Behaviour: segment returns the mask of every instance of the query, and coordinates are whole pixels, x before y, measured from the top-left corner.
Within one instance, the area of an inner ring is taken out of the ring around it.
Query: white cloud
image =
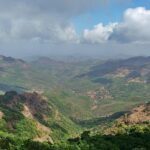
[[[79,40],[74,27],[71,24],[69,20],[70,17],[75,15],[79,13],[83,10],[83,11],[87,11],[87,9],[90,9],[90,4],[84,5],[86,1],[87,0],[84,0],[80,3],[76,1],[72,1],[68,2],[68,0],[64,0],[60,1],[58,0],[54,1],[48,0],[37,0],[35,3],[34,0],[21,0],[23,1],[14,0],[12,3],[12,0],[0,0],[0,42],[7,41],[18,40],[18,44],[20,40],[24,40],[28,41],[37,40],[39,41],[52,43],[65,42],[75,43],[79,42]],[[77,9],[80,12],[76,12]],[[99,0],[95,0],[93,1],[97,1]],[[82,6],[80,5],[82,3]],[[83,7],[85,8],[81,9]]]
[[[86,29],[84,30],[83,37],[85,41],[90,42],[94,44],[95,43],[99,43],[107,41],[110,35],[113,31],[113,30],[117,24],[118,23],[110,23],[110,24],[105,26],[101,23],[95,26],[94,27],[92,30]]]
[[[84,30],[84,32],[83,36],[84,40],[89,42],[92,43],[100,43],[108,41],[115,41],[123,43],[138,42],[144,43],[146,42],[150,42],[150,10],[146,10],[146,9],[142,7],[137,7],[139,8],[133,8],[127,9],[124,13],[122,22],[118,23],[111,23],[107,25],[104,26],[102,23],[98,23],[100,24],[94,26],[94,28],[90,30],[88,29]]]
[[[72,27],[74,26],[68,26],[62,29],[63,28],[59,28],[61,27],[59,26],[56,27],[55,25],[55,33],[54,37],[55,37],[61,41],[67,42],[78,43],[79,43],[79,39],[77,34],[74,28]]]
[[[3,21],[0,17],[0,39],[1,41],[14,40],[38,40],[38,41],[54,43],[61,42],[71,42],[76,43],[78,42],[78,38],[75,30],[73,26],[69,24],[63,24],[55,22],[51,22],[51,20],[40,19],[36,19],[28,20],[24,18],[22,19],[18,19],[12,18],[14,19],[7,18],[4,20]]]
[[[146,9],[142,7],[137,7],[139,8],[131,9],[127,9],[124,14],[123,21],[117,26],[110,37],[111,40],[114,40],[122,42],[150,42],[150,10],[146,10]]]
[[[54,0],[36,0],[36,2],[33,0],[0,0],[0,41],[24,40],[35,40],[48,41],[52,43],[59,42],[68,42],[79,43],[80,40],[74,28],[70,22],[71,18],[88,12],[93,10],[98,9],[109,6],[109,4],[112,0],[58,0],[52,1]],[[107,26],[106,31],[99,31],[103,36],[96,35],[100,38],[97,42],[107,38],[111,27]],[[85,38],[87,35],[87,41],[91,40],[88,35],[95,35],[87,30],[85,33]],[[103,28],[103,25],[97,25],[95,30],[104,30],[99,28]],[[113,0],[114,4],[115,3],[122,2],[125,0]],[[92,41],[95,42],[96,39]],[[105,26],[104,29],[105,30]]]
[[[14,0],[12,3],[12,0],[7,0],[3,1],[0,0],[0,41],[15,40],[36,40],[45,42],[56,43],[61,42],[74,43],[78,43],[83,40],[85,42],[94,44],[95,43],[100,43],[109,41],[130,42],[145,42],[150,40],[150,10],[145,10],[147,9],[141,7],[137,8],[131,9],[126,10],[124,14],[123,21],[119,23],[110,23],[107,25],[103,25],[103,23],[98,23],[100,24],[94,26],[93,29],[85,29],[80,39],[76,32],[74,27],[70,24],[70,18],[88,11],[96,7],[101,7],[97,4],[101,4],[102,6],[107,5],[104,3],[109,3],[110,0],[104,1],[99,2],[99,0],[80,0],[72,1],[68,2],[68,0],[62,0],[60,3],[60,0],[51,1],[47,0],[37,0],[36,3],[32,0],[21,0],[23,1]],[[114,0],[114,2],[123,2],[123,0]]]

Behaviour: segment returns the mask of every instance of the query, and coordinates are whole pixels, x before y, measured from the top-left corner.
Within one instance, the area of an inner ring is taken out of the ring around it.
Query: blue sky
[[[150,0],[0,0],[0,54],[16,56],[35,55],[42,55],[58,54],[60,55],[69,54],[97,55],[107,55],[111,56],[123,54],[128,55],[150,55]]]
[[[112,22],[120,22],[122,19],[123,14],[125,10],[129,8],[144,7],[147,9],[150,9],[150,0],[124,0],[127,2],[121,2],[119,3],[118,1],[114,3],[114,0],[108,4],[104,5],[103,5],[97,9],[93,10],[90,11],[75,17],[71,19],[71,21],[75,27],[77,31],[79,34],[86,28],[90,29],[94,27],[93,26],[100,23],[100,22],[104,24],[105,25]]]

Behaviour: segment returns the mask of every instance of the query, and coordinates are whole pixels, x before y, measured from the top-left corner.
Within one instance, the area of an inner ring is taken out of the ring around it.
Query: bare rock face
[[[9,91],[11,92],[6,92],[4,96],[0,96],[0,102],[7,106],[8,107],[12,109],[18,106],[18,104],[25,105],[30,111],[33,116],[37,114],[38,113],[42,113],[47,115],[51,114],[51,110],[52,111],[46,99],[47,98],[44,98],[39,94],[35,92],[31,93],[26,93],[18,94],[18,93],[14,91]]]
[[[128,124],[135,124],[146,123],[144,122],[150,123],[150,103],[146,103],[148,104],[144,104],[137,107],[133,109],[130,113],[126,114],[121,118],[117,121],[122,122]]]

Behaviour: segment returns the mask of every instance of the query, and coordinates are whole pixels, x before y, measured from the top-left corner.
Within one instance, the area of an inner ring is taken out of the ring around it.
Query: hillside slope
[[[121,60],[110,60],[106,61],[94,60],[82,60],[74,61],[56,60],[46,57],[42,57],[35,60],[31,62],[27,62],[22,60],[9,57],[1,56],[1,60],[0,64],[1,68],[0,75],[0,90],[4,92],[12,90],[19,92],[17,93],[28,92],[32,92],[36,91],[46,96],[58,109],[63,115],[74,120],[86,120],[95,118],[104,117],[111,114],[123,111],[127,111],[134,107],[142,102],[148,102],[150,98],[149,89],[150,91],[149,77],[150,57],[137,57]]]
[[[0,96],[0,128],[1,130],[0,135],[3,136],[3,135],[7,136],[14,136],[25,139],[31,139],[42,142],[44,141],[48,141],[51,143],[56,140],[70,136],[79,132],[80,128],[76,125],[68,118],[67,118],[61,114],[58,110],[47,98],[42,96],[37,93],[27,93],[19,94],[16,92],[11,91],[13,92],[7,92],[3,95]]]

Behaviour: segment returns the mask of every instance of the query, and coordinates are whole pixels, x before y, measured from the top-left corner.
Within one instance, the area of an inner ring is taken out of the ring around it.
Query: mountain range
[[[96,59],[90,59],[66,61],[65,59],[58,60],[46,57],[41,57],[32,61],[26,61],[10,57],[0,56],[0,89],[1,93],[0,100],[0,126],[1,130],[0,135],[6,137],[20,137],[24,139],[32,139],[36,141],[54,143],[59,140],[77,136],[84,130],[88,129],[95,131],[102,130],[98,127],[106,127],[118,120],[123,123],[125,119],[129,123],[138,123],[139,115],[142,116],[144,122],[149,120],[149,110],[146,109],[144,103],[148,104],[150,97],[150,86],[149,82],[150,78],[150,57],[142,57],[142,56],[119,60],[107,60],[107,61]],[[138,107],[138,108],[131,112],[132,109]],[[128,116],[128,118],[123,118],[124,116]]]

